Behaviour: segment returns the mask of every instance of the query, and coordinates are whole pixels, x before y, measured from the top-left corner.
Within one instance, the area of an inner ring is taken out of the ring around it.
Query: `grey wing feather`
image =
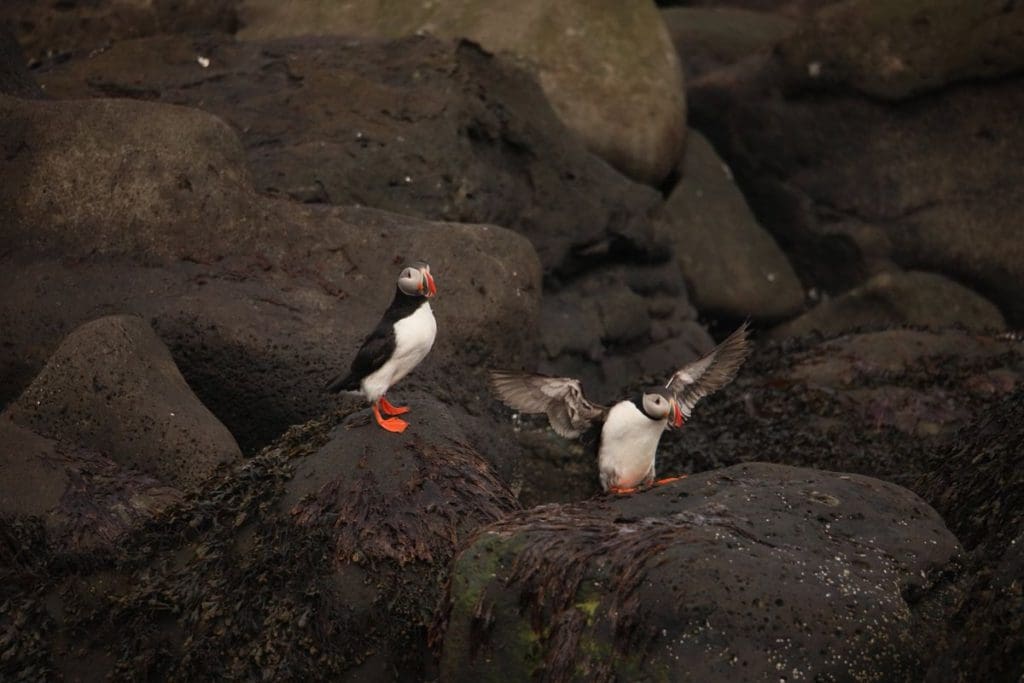
[[[491,376],[492,387],[500,399],[511,408],[526,413],[546,413],[554,431],[565,438],[576,438],[594,422],[603,416],[608,409],[586,400],[578,379],[552,377],[536,374],[516,373],[503,371],[492,371]]]
[[[748,323],[744,322],[738,329],[705,356],[677,370],[670,379],[666,386],[675,396],[685,417],[689,418],[694,407],[700,399],[716,391],[730,383],[749,354]]]

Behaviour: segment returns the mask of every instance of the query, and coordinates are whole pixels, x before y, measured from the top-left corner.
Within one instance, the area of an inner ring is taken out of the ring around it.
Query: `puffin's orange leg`
[[[616,487],[612,486],[614,487],[609,487],[608,492],[617,495],[624,495],[633,493],[637,491],[637,487],[624,488],[626,487]]]
[[[684,474],[679,476],[667,477],[656,480],[653,484],[653,486],[658,486],[663,485],[677,481],[681,480],[687,477],[689,475]]]
[[[401,407],[392,405],[382,396],[378,401],[381,411],[385,414],[391,416],[401,415],[409,412],[409,407]]]
[[[390,432],[397,433],[403,432],[408,426],[407,422],[397,417],[383,418],[376,403],[372,407],[373,414],[378,424],[384,429]]]

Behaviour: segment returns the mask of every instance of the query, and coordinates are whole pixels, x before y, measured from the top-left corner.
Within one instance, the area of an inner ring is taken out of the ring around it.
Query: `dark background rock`
[[[670,7],[663,9],[661,13],[683,65],[688,81],[725,66],[731,65],[753,54],[770,52],[773,47],[795,30],[797,22],[783,14],[767,11],[757,11],[731,7]]]
[[[756,463],[702,474],[637,495],[542,507],[518,513],[481,530],[455,560],[450,589],[450,614],[444,638],[441,677],[451,681],[474,681],[496,676],[519,680],[537,675],[549,681],[642,679],[751,680],[849,675],[850,670],[886,681],[919,679],[930,661],[932,641],[944,626],[934,607],[954,593],[943,574],[952,569],[960,548],[936,512],[910,491],[870,478]]]
[[[9,26],[0,21],[0,94],[24,97],[37,97],[41,96],[41,90],[28,70],[24,56],[18,42],[11,31]]]
[[[680,168],[680,180],[668,198],[659,231],[673,246],[675,256],[684,274],[693,303],[702,311],[721,317],[739,319],[750,317],[763,320],[782,319],[793,315],[801,308],[804,298],[802,286],[786,257],[769,234],[757,222],[736,184],[732,173],[705,138],[697,132],[691,132]]]
[[[1017,284],[1024,280],[1014,217],[1021,213],[1020,194],[1012,189],[1022,182],[1024,140],[1018,122],[1024,97],[1019,78],[1008,77],[996,83],[954,85],[927,96],[895,103],[877,102],[844,92],[809,93],[786,80],[775,63],[756,61],[711,74],[691,85],[692,124],[709,137],[735,173],[758,218],[787,252],[803,282],[835,294],[857,285],[871,274],[878,259],[892,261],[904,268],[939,272],[973,288],[998,305],[1011,326],[1024,321]]]
[[[832,335],[862,327],[875,328],[891,326],[912,325],[939,329],[959,325],[969,330],[995,332],[1005,328],[1005,321],[996,306],[971,290],[940,275],[916,271],[880,272],[863,284],[833,299],[825,301],[801,316],[771,330],[771,337],[782,338],[801,336],[816,332]]]
[[[77,444],[105,454],[118,463],[154,477],[161,482],[182,489],[192,488],[225,466],[239,462],[242,453],[231,434],[194,395],[172,360],[170,353],[144,321],[133,316],[111,316],[88,322],[66,337],[28,388],[2,414],[43,436]]]
[[[237,27],[236,0],[11,0],[0,5],[0,22],[8,22],[32,62],[50,63],[104,49],[116,41],[155,34],[200,31],[234,31]]]

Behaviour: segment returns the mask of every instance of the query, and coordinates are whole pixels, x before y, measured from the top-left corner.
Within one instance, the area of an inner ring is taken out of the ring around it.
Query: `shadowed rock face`
[[[473,445],[461,419],[436,399],[421,394],[415,402],[416,425],[403,435],[384,434],[361,413],[334,413],[289,431],[281,440],[222,479],[214,479],[179,506],[116,546],[70,560],[49,544],[44,528],[0,517],[0,537],[33,561],[0,565],[0,596],[18,630],[9,661],[23,670],[32,665],[43,674],[104,677],[117,671],[163,678],[226,677],[290,677],[362,680],[396,676],[417,681],[432,677],[433,666],[425,638],[456,546],[477,528],[517,508],[514,497]],[[50,648],[54,641],[75,641],[75,648]],[[481,442],[489,457],[497,459],[492,443]],[[50,596],[41,612],[39,594]]]
[[[122,465],[181,489],[191,489],[223,466],[238,462],[242,455],[232,435],[195,397],[176,367],[169,352],[145,322],[132,316],[110,316],[93,321],[77,329],[63,341],[31,384],[3,415],[40,435],[80,445],[102,453]]]
[[[959,550],[956,540],[931,508],[909,491],[871,478],[753,463],[706,473],[633,496],[535,508],[509,517],[480,531],[455,560],[441,673],[444,680],[465,681],[504,677],[553,681],[663,678],[704,680],[755,679],[779,676],[846,676],[899,680],[917,678],[928,662],[932,640],[941,630],[941,621],[931,607],[953,592],[944,578]]]

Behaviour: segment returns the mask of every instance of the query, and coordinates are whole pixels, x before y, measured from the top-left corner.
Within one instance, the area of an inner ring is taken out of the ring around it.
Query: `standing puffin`
[[[435,340],[437,327],[428,299],[436,294],[437,289],[428,264],[418,261],[404,268],[399,276],[394,298],[375,328],[363,342],[355,357],[347,374],[339,376],[327,385],[326,390],[332,392],[348,391],[362,395],[371,403],[374,416],[378,424],[387,431],[401,433],[409,424],[396,416],[409,412],[409,408],[392,406],[384,397],[388,389],[412,371],[428,354]]]
[[[728,384],[734,377],[749,353],[746,322],[707,355],[675,372],[665,386],[645,389],[634,398],[621,401],[610,407],[594,404],[584,397],[579,380],[500,371],[491,372],[493,387],[502,401],[511,408],[526,413],[546,413],[552,427],[560,436],[573,439],[581,437],[585,445],[596,446],[601,485],[605,492],[630,493],[639,485],[648,486],[654,481],[656,452],[661,435],[666,427],[680,428],[699,400]]]

